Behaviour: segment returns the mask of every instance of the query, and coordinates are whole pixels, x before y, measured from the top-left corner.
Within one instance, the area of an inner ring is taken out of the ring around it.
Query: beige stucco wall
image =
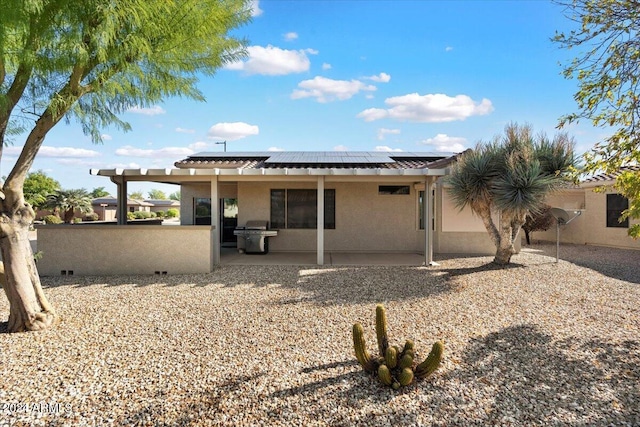
[[[60,275],[62,271],[73,271],[73,275],[152,274],[158,271],[169,274],[204,273],[212,272],[212,226],[206,226],[97,225],[46,225],[38,228],[38,250],[44,255],[38,262],[38,270],[42,276]]]
[[[606,227],[606,195],[616,191],[596,192],[589,188],[578,190],[579,196],[563,193],[553,195],[549,197],[547,203],[555,207],[562,207],[571,213],[572,207],[571,200],[582,197],[584,201],[582,215],[567,225],[560,228],[560,241],[565,243],[584,244],[636,249],[640,249],[640,240],[634,240],[627,235],[628,228]],[[556,229],[555,224],[550,230],[543,232],[534,232],[531,236],[534,241],[556,241]],[[638,220],[630,220],[630,224],[638,223]]]
[[[433,253],[446,254],[468,254],[491,255],[495,254],[496,248],[492,242],[481,219],[476,215],[472,211],[468,206],[461,210],[455,205],[444,187],[439,182],[436,188],[436,201],[437,211]],[[516,239],[515,246],[518,252],[520,249],[520,239]]]
[[[409,185],[412,192],[408,195],[378,195],[378,182],[325,182],[325,189],[336,189],[336,228],[324,231],[324,246],[326,251],[370,252],[374,251],[421,252],[424,247],[424,231],[418,230],[417,215],[417,194],[412,182],[399,182],[398,185]],[[238,182],[238,224],[243,224],[250,220],[270,220],[270,189],[316,189],[317,182]],[[277,237],[270,239],[269,243],[271,251],[316,251],[317,229],[282,229]],[[394,184],[385,181],[385,185]]]

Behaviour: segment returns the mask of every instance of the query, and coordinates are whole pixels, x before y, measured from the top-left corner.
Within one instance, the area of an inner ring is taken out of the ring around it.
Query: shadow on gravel
[[[202,391],[194,391],[189,398],[182,401],[179,407],[171,407],[165,403],[165,396],[161,395],[153,397],[154,402],[133,413],[128,413],[115,420],[115,425],[132,425],[136,426],[149,425],[166,427],[173,426],[183,426],[198,425],[205,420],[213,420],[225,411],[224,400],[238,391],[244,383],[256,380],[261,374],[243,375],[227,381],[210,390]]]
[[[559,259],[576,265],[594,270],[606,276],[636,284],[640,284],[640,276],[638,273],[638,265],[640,265],[640,250],[625,249],[587,245],[561,244],[559,250]],[[552,258],[551,262],[555,262],[556,252],[556,244],[540,243],[527,246],[523,246],[523,250],[528,251],[541,253]]]
[[[356,360],[352,360],[305,368],[300,371],[300,375],[330,369],[336,367],[353,367],[354,371],[336,375],[312,382],[306,382],[299,386],[279,390],[269,395],[269,399],[286,399],[293,396],[306,402],[305,418],[321,420],[328,425],[353,425],[353,419],[349,419],[347,415],[341,415],[349,411],[336,411],[338,406],[349,408],[357,411],[365,405],[379,405],[380,410],[375,413],[366,413],[358,421],[358,425],[419,425],[418,418],[418,408],[408,409],[401,405],[391,406],[390,402],[403,394],[412,392],[421,385],[415,383],[398,391],[382,385],[374,375],[365,373]],[[330,399],[322,396],[330,394]]]
[[[474,388],[486,388],[482,393],[495,397],[483,423],[495,426],[508,420],[515,425],[558,425],[559,421],[566,425],[578,426],[597,425],[640,425],[640,391],[637,386],[640,382],[640,345],[639,341],[607,342],[593,340],[585,343],[572,340],[553,342],[552,336],[531,325],[521,325],[508,328],[471,341],[463,356],[462,368],[449,373],[450,379],[468,384]]]
[[[366,304],[392,300],[408,300],[433,296],[452,292],[457,289],[440,270],[418,267],[395,266],[391,267],[365,266],[308,269],[301,269],[299,276],[295,282],[282,283],[283,286],[297,289],[303,292],[304,296],[299,299],[283,300],[282,304],[296,303],[303,300],[321,304]]]
[[[489,271],[503,271],[507,272],[528,267],[517,263],[512,262],[507,265],[498,265],[491,262],[473,267],[455,268],[439,268],[439,271],[447,273],[450,277],[454,277]]]
[[[0,334],[8,333],[8,321],[6,322],[0,322]]]

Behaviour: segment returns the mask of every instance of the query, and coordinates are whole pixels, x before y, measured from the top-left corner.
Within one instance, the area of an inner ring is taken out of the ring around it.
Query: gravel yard
[[[62,318],[53,329],[38,333],[6,334],[6,323],[0,324],[0,426],[205,425],[271,425],[580,426],[640,426],[640,251],[565,245],[561,249],[561,263],[555,264],[555,245],[533,245],[514,257],[511,267],[500,270],[487,264],[493,257],[438,257],[438,267],[374,266],[368,267],[224,266],[209,275],[81,277],[43,278],[44,291]],[[355,321],[363,323],[370,352],[375,350],[375,304],[385,303],[392,343],[414,339],[420,360],[425,357],[433,342],[441,338],[446,345],[444,363],[433,376],[396,392],[363,373],[353,354],[351,328]],[[6,322],[9,310],[5,295],[0,298],[0,319]]]

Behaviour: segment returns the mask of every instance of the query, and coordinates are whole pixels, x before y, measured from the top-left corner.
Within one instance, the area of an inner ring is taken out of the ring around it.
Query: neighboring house
[[[148,199],[143,202],[150,204],[150,212],[157,212],[161,211],[165,212],[169,209],[176,209],[179,211],[181,206],[179,201],[173,200]]]
[[[278,230],[278,235],[269,239],[269,250],[273,252],[315,252],[319,266],[325,263],[325,253],[340,252],[423,253],[425,265],[432,262],[434,253],[494,254],[495,250],[481,220],[468,209],[461,211],[455,208],[442,184],[441,178],[448,174],[448,167],[457,157],[451,154],[426,152],[336,152],[235,152],[199,153],[177,162],[173,169],[103,169],[90,171],[94,175],[109,177],[118,187],[118,226],[87,226],[65,229],[53,227],[43,228],[39,238],[46,247],[38,247],[46,253],[49,247],[52,253],[39,262],[40,274],[56,274],[72,271],[78,274],[145,273],[161,272],[180,273],[211,272],[221,261],[221,247],[235,237],[226,230],[231,224],[243,225],[252,220],[268,221],[271,228]],[[142,181],[180,184],[181,199],[180,208],[181,227],[125,225],[127,183]],[[79,250],[69,252],[52,250],[63,240]],[[234,215],[233,222],[226,222],[227,215]]]
[[[564,209],[572,216],[580,210],[581,215],[569,224],[561,228],[560,238],[561,242],[579,244],[606,246],[635,249],[640,249],[640,240],[635,240],[628,236],[627,232],[630,225],[638,222],[638,220],[620,222],[619,219],[622,211],[629,207],[629,201],[615,190],[614,186],[617,175],[617,174],[600,174],[582,181],[578,187],[560,191],[548,197],[547,203],[553,207],[558,207]],[[535,240],[556,241],[556,226],[545,232],[536,232],[532,234]],[[620,170],[640,172],[640,166],[629,166]]]
[[[118,199],[112,196],[105,196],[107,197],[96,198],[92,200],[92,206],[93,210],[98,216],[98,220],[103,221],[115,221],[117,218]],[[153,206],[154,205],[145,201],[130,199],[126,199],[126,212],[144,211],[148,212],[152,211]]]

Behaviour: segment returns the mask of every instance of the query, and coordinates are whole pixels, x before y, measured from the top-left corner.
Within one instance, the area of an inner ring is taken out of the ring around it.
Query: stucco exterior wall
[[[627,235],[628,228],[606,227],[606,194],[611,194],[616,192],[611,190],[602,193],[593,191],[590,187],[580,191],[584,200],[584,209],[581,216],[577,218],[569,224],[560,228],[560,241],[565,243],[598,245],[634,249],[640,249],[640,240],[634,240]],[[552,228],[544,232],[534,232],[531,237],[535,240],[556,242],[556,229],[555,224]],[[560,193],[549,197],[548,204],[570,210],[566,204],[567,194]],[[638,223],[638,220],[630,220],[630,224]]]
[[[38,262],[39,273],[44,276],[60,275],[62,271],[76,275],[147,274],[153,274],[158,271],[170,274],[199,273],[207,273],[212,271],[212,226],[194,226],[112,225],[47,225],[38,228],[38,250],[44,254]]]
[[[336,229],[325,229],[324,246],[326,251],[371,252],[379,251],[420,252],[424,250],[424,231],[418,230],[417,215],[417,195],[412,182],[397,183],[401,185],[410,185],[410,195],[378,195],[378,182],[325,182],[325,189],[336,189]],[[242,225],[249,220],[270,220],[270,189],[316,189],[317,182],[238,182],[238,224]],[[316,251],[317,229],[281,229],[278,236],[270,239],[269,243],[271,251]],[[385,182],[381,184],[389,185],[394,183]]]
[[[436,221],[433,253],[446,254],[466,254],[493,255],[496,251],[496,247],[492,242],[481,219],[467,206],[462,210],[457,208],[443,186],[439,183],[436,187]],[[516,239],[515,250],[520,251],[520,240]]]

